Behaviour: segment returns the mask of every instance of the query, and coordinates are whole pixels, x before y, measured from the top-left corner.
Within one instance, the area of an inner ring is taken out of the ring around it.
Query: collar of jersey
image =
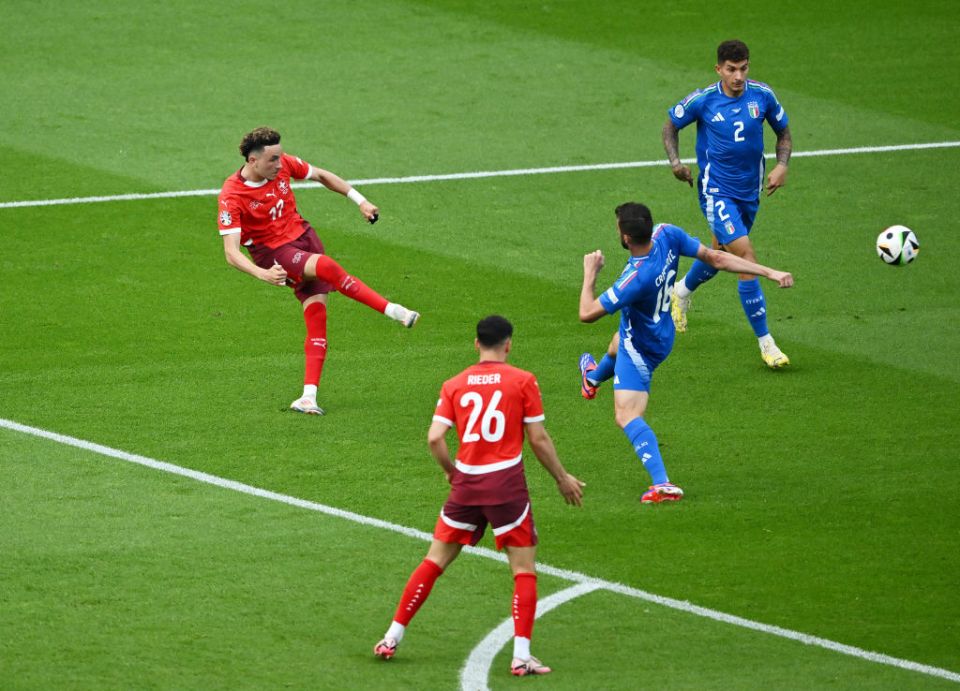
[[[259,182],[253,182],[243,177],[240,171],[238,171],[237,174],[242,181],[245,186],[253,188],[259,188],[263,186],[269,182],[266,178]]]

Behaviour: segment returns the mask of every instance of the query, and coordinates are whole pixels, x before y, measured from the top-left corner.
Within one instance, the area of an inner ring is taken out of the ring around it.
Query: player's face
[[[720,77],[724,91],[729,96],[739,96],[744,90],[749,69],[749,60],[734,62],[728,60],[719,65],[715,66],[715,70]]]
[[[272,180],[277,176],[281,168],[282,144],[276,144],[269,146],[265,146],[258,154],[251,154],[248,164],[254,173],[261,178]]]

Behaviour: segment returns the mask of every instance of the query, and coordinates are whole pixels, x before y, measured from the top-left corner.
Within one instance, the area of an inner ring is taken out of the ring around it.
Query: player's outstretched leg
[[[758,278],[754,278],[750,280],[740,280],[738,286],[740,300],[745,314],[757,338],[763,361],[772,369],[784,368],[790,364],[789,358],[779,349],[769,331],[766,314],[765,297]]]
[[[687,330],[687,313],[690,307],[692,292],[705,282],[714,277],[719,271],[698,259],[692,264],[686,275],[675,283],[671,303],[671,315],[677,332],[682,333]]]
[[[393,620],[382,640],[374,646],[374,655],[385,660],[391,659],[396,654],[396,649],[403,637],[407,626],[429,595],[437,579],[444,572],[436,563],[429,559],[424,559],[420,564],[411,574],[406,585],[399,603]]]
[[[316,277],[334,286],[338,292],[352,299],[368,306],[403,324],[407,328],[411,328],[418,321],[420,314],[401,305],[389,302],[357,277],[348,274],[340,264],[327,255],[313,255],[317,258],[313,271]]]

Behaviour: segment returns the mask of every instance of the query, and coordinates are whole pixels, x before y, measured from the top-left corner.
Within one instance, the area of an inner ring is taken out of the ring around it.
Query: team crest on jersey
[[[223,226],[230,226],[232,223],[232,217],[228,210],[224,210],[220,212],[219,217],[220,224]]]
[[[747,106],[750,116],[755,119],[759,117],[760,113],[759,106],[757,102],[749,102]]]
[[[262,206],[262,202],[258,200],[250,200],[249,204],[248,205],[251,210],[255,210],[261,206]]]
[[[289,187],[288,183],[284,180],[279,180],[277,185],[279,190],[282,195],[286,195],[289,191]]]
[[[724,224],[724,227],[728,235],[730,235],[734,234],[735,230],[734,224],[730,221],[726,221]]]

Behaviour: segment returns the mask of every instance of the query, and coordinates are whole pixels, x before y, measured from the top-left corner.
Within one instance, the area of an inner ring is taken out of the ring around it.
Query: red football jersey
[[[501,504],[525,495],[527,491],[522,462],[522,451],[524,439],[524,424],[544,420],[542,401],[536,378],[532,373],[501,362],[485,361],[472,366],[444,383],[433,419],[457,429],[460,442],[455,461],[456,470],[452,479],[451,500],[463,504]]]
[[[297,210],[295,197],[290,184],[291,179],[306,179],[310,176],[311,166],[298,158],[284,153],[281,158],[281,169],[273,180],[256,183],[244,179],[238,171],[226,179],[219,196],[219,231],[221,236],[234,233],[241,233],[241,243],[245,245],[255,244],[275,248],[297,238],[304,232],[302,224],[303,220]]]

